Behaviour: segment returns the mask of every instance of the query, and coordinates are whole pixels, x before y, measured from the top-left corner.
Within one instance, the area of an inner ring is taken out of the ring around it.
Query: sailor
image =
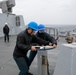
[[[51,42],[51,47],[52,45],[55,49],[57,45],[57,43],[56,39],[52,36],[45,32],[45,26],[42,24],[41,23],[38,27],[38,33],[37,31],[36,36],[44,40]],[[30,51],[30,55],[29,56],[31,64],[32,62],[35,57],[37,53],[37,51]],[[41,45],[41,44],[40,43],[40,45]],[[43,45],[44,45],[44,44],[43,43]]]
[[[9,43],[9,30],[10,30],[7,23],[6,22],[4,27],[3,27],[4,39],[5,43],[7,40]]]
[[[18,34],[15,48],[13,53],[13,57],[19,69],[20,70],[19,75],[34,75],[30,73],[29,74],[30,63],[31,65],[30,58],[27,57],[27,54],[29,50],[34,51],[36,51],[36,48],[30,44],[35,43],[42,44],[51,46],[51,43],[47,41],[41,39],[34,35],[35,31],[39,30],[38,29],[38,24],[37,23],[32,21],[32,23],[31,21],[28,25],[28,28],[27,29],[23,31]]]

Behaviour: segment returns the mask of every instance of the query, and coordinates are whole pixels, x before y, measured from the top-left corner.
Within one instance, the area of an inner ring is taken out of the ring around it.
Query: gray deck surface
[[[5,43],[3,39],[4,38],[0,38],[0,75],[18,75],[19,71],[19,70],[14,60],[13,59],[12,55],[13,53],[16,40],[16,36],[10,36],[10,42],[8,43],[9,42]],[[56,65],[56,63],[58,56],[59,53],[61,48],[61,44],[66,41],[63,40],[65,39],[60,38],[61,41],[58,42],[58,44],[57,48],[52,50],[48,51],[48,59],[49,63],[50,75],[53,75],[54,70]],[[37,75],[37,56],[36,56],[30,68],[30,72],[34,74],[35,75]]]

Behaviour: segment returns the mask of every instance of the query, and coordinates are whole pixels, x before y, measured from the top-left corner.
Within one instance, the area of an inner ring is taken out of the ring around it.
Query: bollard
[[[38,75],[47,75],[47,51],[38,51],[38,56],[37,54],[38,58]]]
[[[48,64],[47,51],[45,50],[50,50],[54,48],[52,47],[47,47],[47,49],[44,45],[44,48],[38,48],[37,51],[38,55],[37,53],[37,57],[38,61],[37,59],[38,65],[38,75],[49,75],[48,73],[49,69],[48,71],[48,66],[47,62]],[[37,47],[37,46],[36,45],[36,47]],[[40,47],[40,46],[39,45],[39,47]]]

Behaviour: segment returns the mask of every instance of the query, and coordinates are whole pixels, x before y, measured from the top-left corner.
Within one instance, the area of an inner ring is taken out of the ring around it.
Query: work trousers
[[[8,41],[9,43],[9,34],[5,34],[4,36],[4,40],[5,42]]]
[[[37,51],[30,51],[29,57],[28,57],[30,62],[29,66],[30,66],[35,57],[37,53]]]
[[[19,75],[28,75],[29,67],[29,62],[30,64],[28,57],[24,58],[25,57],[15,57],[14,55],[14,59],[19,69],[20,70]]]

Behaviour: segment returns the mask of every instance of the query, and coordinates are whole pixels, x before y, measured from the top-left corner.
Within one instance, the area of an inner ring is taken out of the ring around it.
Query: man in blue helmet
[[[55,49],[57,45],[57,42],[55,38],[46,32],[45,31],[45,26],[42,24],[41,23],[38,27],[38,32],[36,34],[38,37],[50,42],[51,42],[52,45]]]
[[[35,31],[39,30],[38,29],[38,26],[36,22],[31,22],[28,24],[28,28],[27,29],[23,31],[18,34],[15,48],[13,53],[13,57],[19,69],[20,70],[19,75],[34,75],[30,73],[29,74],[29,69],[31,62],[30,63],[30,58],[27,57],[27,54],[29,50],[34,51],[36,51],[36,48],[30,44],[35,43],[47,45],[49,45],[51,46],[51,43],[47,41],[41,39],[34,35]]]
[[[56,39],[47,33],[45,31],[45,26],[42,24],[41,23],[38,27],[38,33],[37,31],[36,36],[44,40],[51,42],[51,47],[52,45],[55,49],[57,45],[57,43]],[[37,51],[31,51],[29,56],[30,60],[31,64],[33,60],[37,53]],[[38,44],[41,45],[42,45],[42,44]],[[43,44],[43,45],[44,45],[45,44]],[[48,75],[49,75],[49,74],[48,73]]]

